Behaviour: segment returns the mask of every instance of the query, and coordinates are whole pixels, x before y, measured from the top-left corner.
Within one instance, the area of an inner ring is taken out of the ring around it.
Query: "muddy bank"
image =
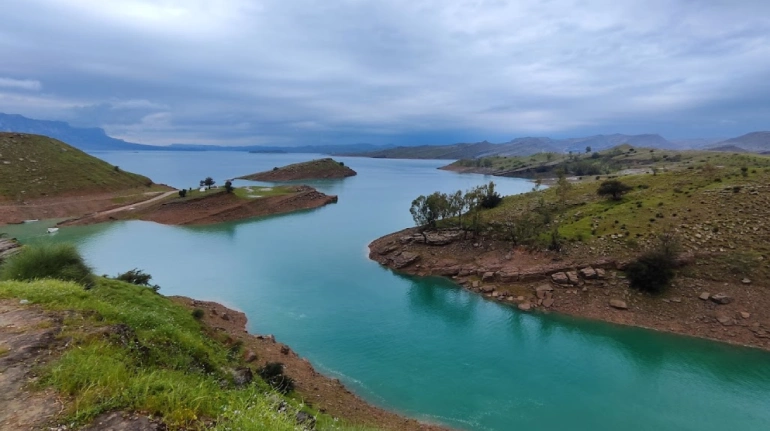
[[[172,189],[165,186],[157,186],[155,191],[138,190],[118,193],[100,193],[83,196],[61,196],[46,198],[40,198],[25,200],[20,202],[8,200],[4,201],[0,200],[0,225],[21,223],[25,220],[38,219],[48,219],[74,217],[81,217],[87,214],[102,212],[150,199]]]
[[[170,225],[205,225],[245,219],[253,217],[281,214],[320,207],[337,201],[337,197],[324,194],[308,186],[295,186],[292,193],[281,195],[256,198],[243,198],[223,191],[213,192],[207,195],[190,199],[181,199],[176,196],[139,208],[128,208],[123,211],[98,214],[64,222],[61,226],[85,225],[118,220],[130,220],[135,219],[155,222]]]
[[[669,290],[663,295],[653,296],[631,289],[622,271],[627,261],[610,257],[596,258],[569,256],[547,252],[533,252],[513,247],[507,242],[479,239],[464,239],[460,232],[430,233],[427,245],[416,229],[407,229],[378,239],[370,244],[370,258],[396,271],[419,276],[443,276],[451,279],[464,288],[479,294],[490,300],[506,304],[528,312],[556,312],[614,323],[646,328],[770,350],[770,299],[765,286],[748,279],[730,283],[718,282],[687,274],[698,271],[681,271]],[[688,264],[688,268],[697,268],[698,258],[693,255],[684,255],[682,264]]]
[[[243,358],[255,368],[262,366],[268,362],[280,362],[284,364],[286,374],[296,381],[295,391],[305,403],[323,412],[356,424],[363,424],[385,430],[404,431],[430,431],[449,430],[444,427],[422,423],[376,407],[369,404],[347,390],[339,380],[327,377],[315,371],[310,362],[296,354],[289,346],[279,343],[270,335],[250,335],[246,329],[247,318],[245,314],[228,308],[216,302],[199,301],[184,297],[171,297],[174,301],[190,308],[204,310],[203,322],[213,330],[226,333],[231,344],[242,343]]]

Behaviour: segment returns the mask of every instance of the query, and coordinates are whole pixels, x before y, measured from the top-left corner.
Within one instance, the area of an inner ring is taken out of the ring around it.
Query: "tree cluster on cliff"
[[[437,228],[437,222],[446,219],[453,219],[455,226],[464,230],[469,229],[477,233],[479,226],[481,210],[494,208],[502,202],[502,197],[495,189],[495,184],[491,182],[464,192],[460,190],[450,194],[435,192],[427,196],[421,195],[413,201],[410,210],[416,225],[420,228],[424,236],[426,230]]]

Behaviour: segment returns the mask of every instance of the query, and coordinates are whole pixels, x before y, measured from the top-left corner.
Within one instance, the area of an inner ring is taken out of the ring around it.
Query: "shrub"
[[[629,265],[626,269],[626,274],[630,282],[630,287],[646,292],[656,294],[664,292],[669,285],[675,274],[674,269],[676,266],[676,257],[679,249],[678,242],[670,235],[667,234],[660,237],[659,244],[655,249],[643,254]]]
[[[182,198],[186,197],[187,191],[186,189],[182,189],[181,191],[180,189],[178,193],[181,198]]]
[[[597,190],[597,194],[601,196],[610,196],[612,200],[619,200],[623,197],[621,196],[633,189],[629,186],[617,180],[609,180],[601,183],[601,184]]]
[[[194,319],[195,318],[196,320],[200,320],[204,317],[205,313],[204,310],[203,310],[199,308],[195,308],[191,313]]]
[[[160,286],[156,285],[150,285],[150,281],[153,277],[149,274],[145,273],[141,270],[136,268],[118,275],[115,279],[122,281],[141,286],[145,286],[150,287],[156,292],[160,290]]]
[[[258,369],[258,373],[263,380],[276,390],[285,394],[292,391],[294,388],[294,381],[290,377],[283,374],[284,366],[282,363],[276,362],[268,362],[265,366]]]
[[[22,251],[8,259],[0,268],[0,280],[8,280],[29,281],[48,278],[75,282],[83,285],[88,288],[93,285],[93,278],[92,271],[75,247],[70,244],[46,244],[23,247]]]

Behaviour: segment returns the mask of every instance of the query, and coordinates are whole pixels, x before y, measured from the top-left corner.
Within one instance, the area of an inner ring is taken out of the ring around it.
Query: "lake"
[[[252,333],[273,334],[327,375],[339,378],[353,391],[372,403],[421,420],[442,423],[462,430],[770,430],[770,353],[706,341],[557,315],[528,314],[481,298],[439,278],[415,278],[398,275],[367,259],[367,244],[377,237],[411,226],[410,203],[417,195],[466,189],[489,181],[492,177],[456,174],[435,169],[446,162],[350,158],[336,158],[357,171],[358,176],[336,181],[307,182],[325,193],[339,195],[339,203],[305,212],[202,227],[174,227],[138,221],[62,229],[54,235],[46,235],[44,222],[3,228],[25,242],[66,241],[76,243],[99,274],[113,275],[136,267],[149,272],[163,293],[217,301],[247,313]],[[110,163],[176,187],[196,187],[202,178],[212,176],[222,185],[225,179],[313,158],[303,154],[255,154],[224,152],[107,152],[94,154]],[[517,179],[493,178],[503,195],[530,191],[532,183]]]

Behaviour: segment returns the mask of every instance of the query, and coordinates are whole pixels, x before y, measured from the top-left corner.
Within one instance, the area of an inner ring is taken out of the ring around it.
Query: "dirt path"
[[[19,305],[17,301],[0,301],[0,428],[4,431],[25,431],[33,429],[44,429],[61,410],[61,405],[52,391],[30,391],[27,386],[35,381],[34,368],[48,359],[57,348],[59,341],[55,339],[61,328],[61,320],[38,309]]]
[[[120,207],[99,212],[92,215],[92,217],[97,217],[116,213],[132,209],[138,207],[147,205],[169,197],[178,193],[175,189],[161,194],[152,198],[132,204],[127,205]]]

